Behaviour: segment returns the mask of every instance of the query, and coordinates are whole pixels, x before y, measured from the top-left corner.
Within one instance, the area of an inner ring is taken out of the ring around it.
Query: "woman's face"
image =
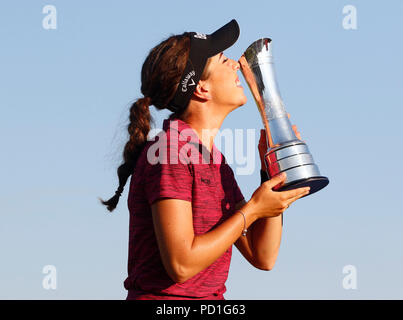
[[[237,72],[240,67],[238,62],[228,58],[222,53],[220,53],[210,58],[211,60],[209,63],[207,72],[208,76],[206,80],[205,80],[208,84],[211,100],[216,104],[220,106],[230,106],[232,110],[246,103],[247,99],[244,93],[243,87],[241,85]]]

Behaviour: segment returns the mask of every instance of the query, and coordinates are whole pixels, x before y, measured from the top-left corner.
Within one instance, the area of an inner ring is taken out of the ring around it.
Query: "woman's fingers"
[[[281,173],[281,174],[275,176],[271,179],[266,182],[265,183],[270,187],[268,188],[273,189],[275,186],[284,182],[286,178],[286,174],[285,173]]]
[[[260,130],[260,138],[258,146],[258,149],[260,157],[261,163],[261,167],[262,169],[266,167],[264,157],[267,151],[266,132],[264,129]]]
[[[267,151],[266,138],[266,134],[264,129],[260,130],[260,138],[258,146],[258,149],[260,157],[261,163],[261,167],[262,169],[265,168],[265,162],[264,158],[265,154]]]
[[[292,128],[296,136],[299,140],[301,140],[301,136],[299,131],[298,130],[296,125],[292,125]]]
[[[304,188],[300,188],[286,191],[281,191],[284,197],[284,201],[290,202],[289,201],[293,202],[292,199],[300,197],[308,193],[309,193],[310,187],[302,187]]]
[[[298,130],[296,125],[292,125],[292,128],[296,136],[299,140],[303,140],[301,138],[300,132]],[[287,113],[288,119],[290,119],[290,115],[291,114]]]
[[[305,192],[301,193],[294,197],[288,199],[287,203],[287,207],[292,204],[292,203],[300,198],[309,194],[309,190],[307,191],[303,191]]]

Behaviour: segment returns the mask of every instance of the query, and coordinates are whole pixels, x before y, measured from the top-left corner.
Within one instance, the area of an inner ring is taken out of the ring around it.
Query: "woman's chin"
[[[237,109],[245,105],[247,101],[246,97],[245,99],[238,102],[232,110],[232,111]]]
[[[240,107],[246,104],[247,100],[247,99],[245,95],[241,100],[239,106]]]

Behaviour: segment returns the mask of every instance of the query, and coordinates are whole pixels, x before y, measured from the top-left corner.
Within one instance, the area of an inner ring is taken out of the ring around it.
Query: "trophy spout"
[[[267,137],[267,152],[265,157],[267,173],[270,178],[282,172],[287,174],[286,180],[280,190],[292,189],[307,186],[311,187],[310,194],[311,194],[325,187],[329,182],[327,178],[320,175],[319,169],[315,163],[308,149],[307,145],[296,137],[284,105],[277,82],[276,77],[272,52],[272,40],[269,38],[262,38],[252,43],[245,51],[239,60],[241,71],[251,91],[262,119],[263,125],[265,129]]]

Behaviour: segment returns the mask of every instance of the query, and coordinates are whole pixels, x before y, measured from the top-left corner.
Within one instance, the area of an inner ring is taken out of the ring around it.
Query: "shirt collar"
[[[217,149],[214,142],[212,148],[212,153],[209,152],[207,148],[203,145],[196,132],[188,123],[180,119],[176,118],[171,119],[170,118],[164,119],[163,124],[163,129],[166,133],[169,130],[176,130],[179,134],[186,129],[190,129],[192,133],[192,141],[188,141],[188,143],[197,143],[199,148],[199,152],[202,153],[204,149],[205,154],[210,155],[210,163],[217,164],[221,164],[224,159],[225,163],[225,159],[220,150]],[[189,135],[187,132],[187,136]]]

